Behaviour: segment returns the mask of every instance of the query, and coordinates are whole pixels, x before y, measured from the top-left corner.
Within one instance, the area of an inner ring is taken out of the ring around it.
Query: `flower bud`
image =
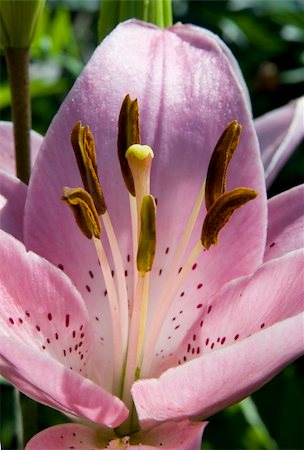
[[[4,47],[24,49],[29,47],[34,36],[38,21],[41,15],[46,0],[0,0],[0,45]]]

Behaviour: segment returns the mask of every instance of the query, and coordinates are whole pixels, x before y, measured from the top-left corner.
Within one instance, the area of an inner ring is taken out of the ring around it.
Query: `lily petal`
[[[125,445],[117,443],[118,439],[108,430],[95,430],[86,426],[77,424],[68,424],[55,426],[41,432],[32,438],[27,445],[25,450],[48,450],[74,448],[78,450],[99,450],[117,448],[144,450],[162,449],[175,450],[188,450],[199,449],[201,444],[201,437],[207,422],[199,423],[184,421],[185,422],[165,423],[145,433],[136,433],[131,439],[130,443]],[[125,442],[129,441],[126,438]]]
[[[267,187],[269,187],[272,182],[285,162],[304,137],[304,96],[284,106],[255,119],[255,125],[261,149],[261,155],[265,170],[265,174]]]
[[[0,373],[20,390],[38,401],[68,413],[81,416],[93,421],[111,426],[117,426],[127,417],[128,411],[122,402],[91,381],[94,376],[90,364],[92,349],[92,341],[86,308],[78,292],[68,278],[58,269],[39,256],[25,250],[22,244],[7,233],[0,231],[0,291],[1,295],[0,336]]]
[[[22,182],[12,175],[0,170],[0,229],[1,229],[11,234],[21,241],[23,241],[23,223],[24,209],[27,191],[27,186]]]
[[[132,390],[135,403],[140,419],[146,421],[182,418],[187,415],[205,417],[243,398],[262,385],[286,365],[301,354],[304,349],[302,328],[303,322],[302,281],[297,275],[303,267],[303,251],[297,251],[267,263],[251,277],[244,277],[229,284],[222,289],[209,304],[203,306],[201,319],[192,328],[180,349],[179,362],[184,364],[174,369],[170,369],[157,379],[139,381],[134,384]],[[174,388],[174,393],[170,387],[170,383]]]
[[[304,199],[304,184],[296,187],[271,198],[268,202],[268,212],[269,216],[267,241],[264,258],[265,262],[270,259],[277,258],[286,253],[304,247],[304,219],[303,215]]]
[[[11,175],[15,175],[16,172],[16,168],[14,152],[14,145],[13,126],[12,122],[0,121],[0,140],[1,144],[0,161],[0,168]],[[42,142],[43,138],[40,134],[32,130],[31,131],[31,164],[33,165],[35,161]]]

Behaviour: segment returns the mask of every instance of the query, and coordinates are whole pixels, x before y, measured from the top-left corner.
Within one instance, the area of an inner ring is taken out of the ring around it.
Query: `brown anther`
[[[70,207],[74,215],[76,221],[80,229],[86,237],[90,239],[94,236],[97,238],[100,238],[101,232],[101,228],[97,212],[91,195],[82,188],[73,188],[75,189],[64,187],[64,194],[62,198]]]
[[[97,171],[97,166],[95,144],[93,136],[88,126],[83,127],[79,120],[74,126],[71,133],[71,140],[79,170],[85,190],[90,193],[95,205],[98,214],[104,214],[106,211],[106,206]]]
[[[240,133],[242,128],[235,119],[225,129],[218,141],[212,154],[208,168],[206,180],[205,199],[206,209],[208,210],[213,204],[226,190],[226,183],[227,169],[238,144]]]
[[[128,94],[124,99],[120,112],[118,124],[118,138],[117,142],[118,154],[121,169],[126,186],[129,192],[133,196],[135,196],[135,188],[132,174],[125,156],[127,149],[132,145],[141,143],[139,124],[139,116],[137,99],[131,100]]]
[[[209,249],[211,245],[217,245],[217,238],[219,232],[229,220],[235,210],[241,207],[249,201],[254,199],[258,195],[257,192],[251,189],[242,187],[238,187],[220,196],[212,205],[209,209],[205,218],[201,235],[201,241],[203,246],[207,249]]]

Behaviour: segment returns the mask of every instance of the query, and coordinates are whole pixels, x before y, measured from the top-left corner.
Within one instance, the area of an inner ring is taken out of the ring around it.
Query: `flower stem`
[[[15,154],[16,162],[16,173],[18,178],[28,185],[30,174],[30,140],[31,118],[31,107],[29,85],[29,63],[30,53],[29,48],[8,48],[5,49],[5,55],[8,71],[8,75],[11,92],[12,102],[12,115],[14,126]]]

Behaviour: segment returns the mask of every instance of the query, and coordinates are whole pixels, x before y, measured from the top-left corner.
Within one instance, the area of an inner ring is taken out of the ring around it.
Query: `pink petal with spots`
[[[265,170],[266,184],[270,185],[286,161],[297,146],[303,140],[304,134],[304,96],[284,106],[255,119],[255,125],[258,136],[261,149],[261,154]]]
[[[13,130],[13,126],[12,122],[0,121],[0,139],[1,143],[0,162],[0,168],[11,175],[15,175],[16,171],[14,143]],[[40,147],[43,140],[43,137],[38,133],[32,130],[31,133],[31,160],[32,166],[35,161]]]
[[[132,391],[137,410],[142,426],[150,426],[155,422],[188,417],[206,417],[244,398],[260,387],[285,366],[304,352],[304,345],[302,328],[304,318],[304,314],[300,313],[255,334],[233,345],[229,345],[218,351],[211,352],[205,355],[179,367],[170,369],[158,379],[140,380],[133,385]]]
[[[268,202],[268,216],[269,214],[267,241],[264,258],[266,261],[270,259],[276,258],[288,252],[304,247],[304,185],[301,185],[280,194],[272,198]]]
[[[188,414],[204,417],[242,398],[260,386],[283,367],[303,352],[302,314],[303,308],[303,283],[299,274],[303,269],[303,251],[299,250],[264,264],[254,275],[236,280],[223,287],[219,293],[203,305],[199,319],[191,327],[178,352],[171,356],[171,366],[176,366],[178,362],[183,365],[175,369],[171,369],[161,375],[159,379],[138,381],[132,386],[133,394],[140,419],[164,420],[183,417]],[[164,369],[159,358],[159,374]],[[175,395],[169,387],[171,382],[174,387]],[[160,409],[157,413],[157,404]]]
[[[23,223],[24,209],[27,191],[27,186],[15,177],[1,170],[0,171],[0,229],[1,229],[11,234],[21,241],[23,240]]]
[[[169,345],[164,340],[162,349],[155,357],[154,375],[158,376],[168,368],[181,364],[205,354],[232,344],[278,322],[295,315],[303,310],[303,301],[302,297],[303,281],[299,275],[302,271],[304,266],[303,255],[303,250],[298,250],[287,254],[281,258],[270,261],[259,268],[253,275],[234,280],[226,285],[212,298],[205,297],[199,304],[193,307],[197,313],[197,318],[186,330],[182,329],[174,330],[173,328],[180,325],[180,314],[176,314],[163,332]],[[169,347],[171,339],[167,339],[175,332],[179,332],[182,337],[179,347],[174,349]],[[183,315],[187,313],[185,304],[185,311]]]
[[[199,450],[201,447],[202,434],[207,423],[204,423],[184,421],[185,422],[165,423],[145,433],[141,432],[135,434],[130,437],[130,443],[125,445],[115,446],[117,443],[117,438],[107,430],[94,430],[83,425],[68,424],[56,426],[43,431],[33,437],[27,445],[25,450],[39,450],[43,447],[44,450],[48,450],[74,448],[78,450],[98,450],[119,448],[143,450],[157,449],[178,450]]]
[[[118,116],[123,98],[127,93],[138,98],[141,117],[142,142],[152,145],[155,154],[152,170],[151,191],[158,201],[157,216],[157,252],[151,276],[151,308],[157,307],[157,299],[172,258],[206,173],[211,153],[220,135],[228,122],[237,118],[243,126],[243,133],[239,147],[229,170],[228,188],[246,185],[259,191],[258,198],[238,211],[220,235],[220,245],[201,258],[204,275],[205,292],[213,294],[222,284],[238,276],[252,272],[262,260],[266,236],[266,203],[264,177],[257,140],[239,70],[235,72],[236,62],[232,63],[232,57],[212,34],[196,27],[181,25],[164,30],[136,21],[129,21],[118,26],[99,46],[63,104],[52,123],[45,139],[31,180],[26,208],[25,227],[26,245],[57,265],[61,263],[85,299],[98,345],[102,337],[107,342],[110,338],[108,303],[104,299],[105,287],[92,243],[81,234],[69,209],[60,199],[63,186],[80,186],[81,182],[70,142],[71,128],[78,119],[89,125],[95,137],[100,176],[109,212],[120,244],[129,295],[132,299],[133,261],[128,195],[121,176],[116,150]],[[191,244],[198,242],[205,210],[203,206]],[[102,369],[111,357],[110,351],[100,362]],[[106,236],[103,231],[103,239],[108,252]],[[189,279],[189,286],[193,287],[193,280]],[[117,281],[116,269],[113,277]]]
[[[62,425],[58,425],[47,429],[34,436],[26,445],[25,450],[41,450],[42,448],[45,450],[64,450],[68,449],[87,450],[100,450],[104,448],[109,439],[106,440],[97,436],[97,432],[91,428],[80,424],[66,424]]]
[[[111,426],[117,426],[125,419],[128,413],[126,408],[121,401],[107,392],[95,383],[92,362],[92,338],[86,308],[79,294],[71,282],[62,272],[43,259],[31,252],[27,253],[22,243],[0,230],[0,307],[1,311],[0,320],[0,362],[1,374],[20,390],[36,400],[68,413]]]

